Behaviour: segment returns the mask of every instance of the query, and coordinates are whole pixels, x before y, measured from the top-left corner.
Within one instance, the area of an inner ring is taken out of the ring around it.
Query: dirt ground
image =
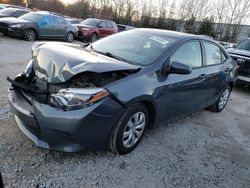
[[[164,123],[158,128],[148,131],[138,148],[127,156],[118,156],[106,151],[86,152],[69,154],[50,151],[38,148],[18,129],[10,112],[7,100],[7,91],[9,84],[6,80],[7,75],[13,77],[24,69],[31,56],[31,43],[16,39],[11,39],[0,35],[0,157],[0,166],[6,187],[16,187],[20,188],[37,187],[105,187],[109,188],[116,187],[154,188],[169,187],[219,187],[242,188],[250,187],[250,89],[237,87],[233,91],[228,105],[224,111],[218,114],[205,110],[193,114],[172,123]]]

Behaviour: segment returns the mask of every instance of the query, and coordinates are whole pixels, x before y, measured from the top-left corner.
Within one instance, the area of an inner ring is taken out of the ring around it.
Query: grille
[[[250,75],[250,60],[238,57],[232,57],[237,63],[239,67],[239,75]],[[241,63],[241,62],[238,61],[238,59],[244,59],[245,61]]]
[[[8,32],[8,24],[2,23],[0,23],[0,31],[6,33]]]

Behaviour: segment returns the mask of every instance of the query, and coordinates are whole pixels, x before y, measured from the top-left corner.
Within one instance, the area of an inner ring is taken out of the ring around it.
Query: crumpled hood
[[[80,73],[89,71],[99,73],[114,71],[125,70],[135,70],[140,68],[140,66],[133,65],[128,63],[119,61],[94,52],[90,52],[86,50],[79,45],[64,43],[49,42],[47,43],[36,43],[32,48],[33,60],[33,69],[38,78],[45,79],[49,83],[61,83],[65,82],[74,76]]]
[[[250,59],[250,51],[246,50],[239,49],[235,48],[231,48],[227,49],[228,53],[231,54],[235,54],[239,55],[248,56]]]

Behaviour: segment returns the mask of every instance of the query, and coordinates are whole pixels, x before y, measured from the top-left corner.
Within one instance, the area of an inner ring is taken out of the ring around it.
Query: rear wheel
[[[66,41],[68,42],[72,42],[74,39],[74,34],[72,32],[68,32],[66,35]]]
[[[146,128],[148,124],[148,113],[147,109],[143,104],[139,103],[129,107],[124,113],[121,117],[111,136],[110,143],[110,147],[113,152],[116,153],[123,155],[129,153],[137,147],[137,146],[140,142],[144,134]]]
[[[209,107],[208,109],[214,112],[220,112],[224,109],[228,102],[230,96],[231,90],[230,86],[227,86],[223,91],[220,96],[218,100],[217,99],[216,103]]]
[[[37,37],[36,32],[32,29],[27,29],[24,33],[24,40],[29,41],[35,41]]]

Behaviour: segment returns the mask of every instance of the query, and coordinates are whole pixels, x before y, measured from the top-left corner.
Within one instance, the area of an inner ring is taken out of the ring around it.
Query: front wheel
[[[35,41],[37,36],[35,31],[32,29],[27,29],[24,33],[24,40],[29,41]]]
[[[220,96],[218,100],[217,99],[216,103],[209,107],[209,111],[210,110],[214,112],[220,112],[224,109],[228,102],[230,96],[231,90],[231,89],[228,85],[223,91]]]
[[[129,153],[137,147],[137,146],[140,142],[144,134],[146,128],[148,124],[148,111],[146,107],[142,104],[138,103],[134,105],[129,107],[124,113],[121,117],[117,124],[111,136],[110,143],[110,149],[115,153],[117,153],[123,155]]]
[[[90,42],[92,42],[92,43],[98,40],[98,38],[97,34],[93,33],[94,34],[91,34],[90,38]]]

